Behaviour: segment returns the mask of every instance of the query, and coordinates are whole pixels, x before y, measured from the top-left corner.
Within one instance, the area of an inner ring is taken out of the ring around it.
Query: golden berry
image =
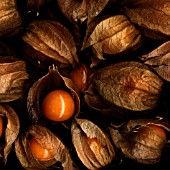
[[[41,160],[47,160],[53,158],[52,152],[51,154],[47,149],[46,149],[39,144],[33,137],[30,141],[30,148],[33,155],[36,159]]]
[[[72,117],[73,113],[74,115],[75,107],[75,103],[73,97],[69,93],[64,90],[54,90],[47,94],[47,95],[44,99],[42,105],[42,112],[46,118],[47,118],[53,121],[63,121],[67,120]]]
[[[80,67],[76,68],[70,72],[69,77],[73,82],[78,90],[79,93],[84,91],[85,90],[87,85],[87,81],[91,73],[90,67],[89,69],[87,66],[88,65],[83,65],[85,64],[81,65]]]
[[[0,116],[0,136],[1,138],[4,132],[4,125],[3,118],[4,117]]]

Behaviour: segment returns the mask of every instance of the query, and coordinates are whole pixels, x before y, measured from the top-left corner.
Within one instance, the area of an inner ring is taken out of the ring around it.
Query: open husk
[[[21,164],[25,169],[30,170],[28,169],[36,170],[55,169],[60,169],[61,167],[65,170],[73,169],[76,170],[76,167],[73,162],[70,155],[69,151],[62,141],[56,136],[48,129],[46,127],[35,125],[31,125],[25,135],[18,138],[15,143],[15,151],[18,158]],[[54,155],[55,156],[50,159],[46,160],[39,160],[34,157],[31,151],[29,141],[33,137],[37,142]],[[57,164],[54,163],[59,163]]]
[[[74,116],[75,116],[79,113],[80,109],[80,100],[77,92],[75,91],[73,82],[68,78],[61,75],[57,69],[53,68],[51,68],[48,73],[39,79],[35,82],[34,83],[29,90],[27,100],[27,106],[30,116],[35,123],[42,122],[40,121],[44,119],[42,112],[41,107],[42,102],[44,98],[50,91],[58,89],[62,89],[68,91],[71,95],[73,98],[75,102],[75,109]]]

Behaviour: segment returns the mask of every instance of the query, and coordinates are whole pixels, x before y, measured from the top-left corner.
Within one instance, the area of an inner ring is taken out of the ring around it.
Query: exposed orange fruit
[[[0,136],[1,138],[4,132],[4,125],[3,118],[4,117],[0,116]]]
[[[55,90],[47,94],[47,95],[44,99],[42,105],[42,111],[45,117],[51,120],[56,121],[63,121],[67,120],[73,116],[75,109],[75,103],[73,97],[69,93],[64,90]]]
[[[69,76],[70,78],[73,82],[78,90],[79,93],[84,91],[85,90],[87,85],[87,81],[92,71],[91,72],[90,68],[83,64],[84,65],[79,66],[81,67],[76,68],[70,72]]]
[[[36,159],[41,160],[47,160],[51,158],[53,158],[53,156],[48,150],[43,147],[33,138],[30,140],[30,148],[33,155]]]

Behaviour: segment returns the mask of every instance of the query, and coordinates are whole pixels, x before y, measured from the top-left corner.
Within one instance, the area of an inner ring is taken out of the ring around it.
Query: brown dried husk
[[[47,20],[34,20],[33,22],[29,24],[27,28],[27,32],[22,36],[23,44],[23,48],[28,58],[30,58],[33,60],[41,62],[41,65],[48,66],[52,64],[54,64],[59,68],[71,67],[75,67],[79,62],[77,51],[73,37],[71,33],[65,26],[58,22]]]
[[[0,5],[0,38],[2,38],[12,36],[18,34],[22,29],[22,22],[23,24],[22,18],[17,7],[17,1],[15,0],[1,0]]]
[[[157,107],[159,103],[160,97],[162,91],[163,81],[145,65],[141,63],[133,61],[121,62],[114,64],[109,65],[102,68],[94,72],[89,79],[89,85],[84,95],[84,99],[87,105],[91,108],[100,112],[113,116],[121,116],[125,117],[128,116],[137,114],[140,115],[144,113],[141,111],[148,111],[153,109]],[[123,114],[117,114],[116,110],[117,111]]]
[[[5,132],[3,137],[5,138],[4,140],[4,144],[1,145],[4,145],[0,147],[1,148],[0,153],[1,151],[1,157],[3,160],[5,164],[6,164],[8,156],[12,148],[13,143],[14,143],[18,136],[20,128],[20,122],[17,114],[13,108],[10,105],[6,104],[1,104],[0,107],[0,115],[3,117],[4,127]],[[4,139],[0,139],[1,140],[3,140]]]
[[[154,39],[168,39],[168,38],[170,35],[170,1],[164,0],[137,0],[139,1],[133,0],[131,0],[126,2],[126,5],[123,9],[122,7],[122,12],[126,14],[130,19],[131,21],[139,26],[143,34]]]
[[[169,68],[170,62],[170,41],[168,41],[164,43],[152,51],[147,54],[143,55],[139,57],[144,63],[144,64],[148,65],[160,75],[160,77],[167,81],[170,81],[170,66]]]
[[[61,0],[57,0],[59,7],[65,17],[71,22],[76,22],[78,23],[79,21],[82,22],[88,19],[88,23],[90,23],[96,16],[100,14],[100,13],[105,7],[108,4],[109,0],[87,0],[89,1],[85,0],[78,1],[76,0],[67,0],[63,1]]]
[[[91,121],[86,119],[82,119],[76,118],[72,123],[71,129],[72,139],[73,144],[79,158],[85,166],[89,169],[99,169],[106,166],[107,165],[115,158],[116,152],[115,154],[115,149],[111,143],[110,140],[106,134],[96,125]]]
[[[89,47],[90,46],[92,46],[96,57],[102,60],[104,59],[103,54],[103,53],[110,54],[115,54],[126,53],[130,51],[134,51],[136,49],[141,45],[142,39],[140,32],[136,29],[134,25],[130,23],[129,19],[124,15],[116,15],[114,16],[110,16],[106,18],[99,22],[97,21],[93,21],[87,28],[85,37],[83,42],[82,49],[82,50]]]
[[[35,123],[37,123],[41,121],[43,117],[42,116],[43,114],[41,110],[41,105],[44,98],[49,92],[58,89],[62,89],[68,91],[72,96],[75,102],[75,109],[74,116],[75,116],[79,113],[80,109],[80,100],[78,94],[75,90],[73,82],[71,81],[72,80],[61,75],[57,69],[53,68],[51,68],[48,73],[39,79],[33,84],[29,90],[27,100],[27,108],[30,115],[30,116]]]
[[[61,11],[66,18],[71,22],[76,22],[80,21],[83,22],[86,18],[87,20],[87,1],[85,0],[80,1],[74,0],[67,0],[63,1],[61,0],[57,0],[58,5]]]
[[[88,3],[87,10],[88,8],[88,19],[87,24],[89,25],[95,18],[97,16],[104,10],[106,6],[109,2],[109,0],[89,0]],[[116,1],[114,0],[112,0],[112,3]]]
[[[25,61],[21,60],[19,60],[11,56],[6,56],[8,57],[0,57],[0,87],[1,85],[0,92],[0,102],[6,102],[13,101],[18,99],[23,95],[24,85],[25,82],[28,78],[28,74],[26,69],[26,65]]]
[[[55,164],[55,163],[60,162],[64,170],[76,169],[76,167],[70,155],[69,151],[62,141],[56,136],[48,129],[46,127],[35,125],[30,125],[29,129],[28,130],[25,134],[25,136],[20,136],[15,142],[15,149],[16,155],[20,162],[23,167],[28,170],[36,170],[55,169],[60,169],[60,168],[59,164]],[[52,158],[47,160],[43,160],[43,161],[37,159],[33,156],[29,145],[29,141],[32,137],[43,147],[53,154],[55,156]]]
[[[121,150],[125,156],[131,159],[133,159],[140,163],[147,164],[151,164],[158,163],[160,160],[162,156],[162,152],[167,143],[168,140],[157,131],[147,126],[150,125],[155,125],[162,128],[166,131],[166,134],[170,132],[170,123],[164,120],[154,119],[135,119],[133,120],[129,120],[128,122],[121,125],[117,125],[111,124],[113,125],[109,128],[111,137],[113,142],[116,146],[117,148],[121,149]]]

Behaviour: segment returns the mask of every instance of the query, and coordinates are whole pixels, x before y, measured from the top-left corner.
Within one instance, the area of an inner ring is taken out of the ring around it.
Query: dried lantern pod
[[[87,89],[84,94],[84,99],[87,105],[91,108],[102,113],[107,114],[111,116],[126,117],[134,115],[140,115],[144,113],[143,111],[147,112],[157,107],[159,103],[162,90],[163,82],[148,66],[139,62],[133,61],[129,61],[125,62],[121,62],[109,65],[99,69],[94,72],[89,79],[89,85]],[[116,111],[120,112],[118,115]]]
[[[64,16],[71,22],[77,22],[78,24],[79,20],[81,23],[87,19],[89,24],[93,18],[94,19],[105,7],[109,1],[110,0],[97,1],[99,0],[88,0],[90,1],[83,0],[79,1],[73,0],[65,0],[64,2],[61,0],[57,0],[59,7]]]
[[[113,125],[109,128],[112,139],[112,140],[118,149],[119,148],[127,158],[133,159],[140,163],[147,164],[151,164],[158,163],[161,159],[163,150],[168,142],[168,137],[167,133],[169,133],[170,131],[170,123],[164,120],[154,119],[134,119],[122,124],[123,125],[117,125],[111,124]]]
[[[42,111],[42,103],[46,95],[50,92],[54,90],[61,89],[67,91],[73,98],[75,103],[75,107],[74,116],[78,114],[80,110],[80,100],[78,94],[75,90],[73,82],[68,78],[63,76],[59,73],[58,69],[53,67],[54,68],[49,69],[49,71],[47,74],[40,78],[35,82],[34,83],[29,90],[27,100],[27,108],[31,118],[36,123],[43,121],[44,117]]]
[[[61,0],[57,0],[58,5],[63,15],[71,22],[76,22],[80,21],[83,22],[86,18],[87,20],[87,1],[85,0],[80,1],[72,0],[65,0],[64,2]]]
[[[129,20],[125,15],[113,15],[115,16],[110,16],[100,21],[93,21],[87,28],[85,37],[83,42],[82,49],[82,50],[89,47],[90,46],[92,46],[94,52],[96,57],[101,60],[104,60],[103,53],[110,54],[117,54],[130,52],[136,49],[141,45],[142,39],[141,35],[139,31]]]
[[[72,137],[72,141],[76,151],[79,158],[86,167],[91,170],[94,169],[99,169],[106,166],[107,165],[114,159],[116,154],[115,149],[111,143],[110,140],[107,135],[101,129],[101,128],[96,125],[91,121],[87,119],[83,119],[77,118],[72,122],[71,131]]]
[[[170,73],[169,67],[170,63],[169,64],[170,54],[169,50],[170,48],[170,41],[166,41],[168,42],[165,42],[155,49],[147,54],[143,55],[139,57],[144,63],[144,64],[148,65],[160,75],[160,77],[167,81],[170,81],[170,77],[169,73]]]
[[[87,4],[87,24],[90,24],[95,18],[97,16],[104,10],[106,6],[109,2],[109,0],[97,1],[99,0],[89,0]]]
[[[5,57],[0,57],[0,87],[1,85],[0,94],[0,102],[8,102],[13,101],[18,99],[23,95],[24,85],[25,81],[29,78],[26,68],[26,64],[24,60],[20,60],[14,57],[10,56],[3,56]]]
[[[140,28],[141,32],[145,35],[153,39],[163,40],[165,39],[169,39],[170,33],[170,22],[169,24],[170,17],[169,13],[170,9],[170,2],[166,0],[154,0],[156,1],[148,0],[137,0],[139,1],[133,0],[129,0],[131,1],[125,1],[125,6],[126,7],[122,8],[122,12],[126,14],[132,22],[132,23],[137,24]]]
[[[42,126],[36,125],[30,125],[30,126],[24,136],[20,136],[15,142],[15,149],[16,155],[20,162],[22,166],[26,169],[38,170],[53,169],[61,169],[59,168],[66,170],[73,169],[77,170],[76,166],[72,160],[71,156],[68,149],[67,148],[63,142],[53,133],[47,128]],[[33,139],[37,142],[52,155],[52,157],[48,159],[40,160],[42,159],[37,159],[31,149],[30,144],[31,139]]]
[[[1,0],[0,5],[0,38],[8,37],[14,35],[18,34],[21,31],[22,27],[23,20],[17,7],[17,1],[15,0]]]
[[[58,22],[49,20],[35,20],[30,23],[26,29],[27,30],[23,36],[22,34],[23,46],[23,51],[24,49],[26,55],[30,58],[36,63],[41,62],[41,66],[48,66],[48,68],[51,64],[55,64],[58,68],[73,67],[75,67],[79,62],[77,51],[73,37],[71,33],[65,26]]]
[[[0,117],[2,118],[2,122],[0,122],[1,126],[1,132],[2,136],[0,138],[0,150],[1,160],[2,158],[5,164],[6,164],[8,160],[7,159],[10,152],[12,148],[13,144],[17,138],[19,133],[20,127],[20,123],[19,118],[17,114],[13,108],[10,105],[6,104],[1,104],[0,107]]]

